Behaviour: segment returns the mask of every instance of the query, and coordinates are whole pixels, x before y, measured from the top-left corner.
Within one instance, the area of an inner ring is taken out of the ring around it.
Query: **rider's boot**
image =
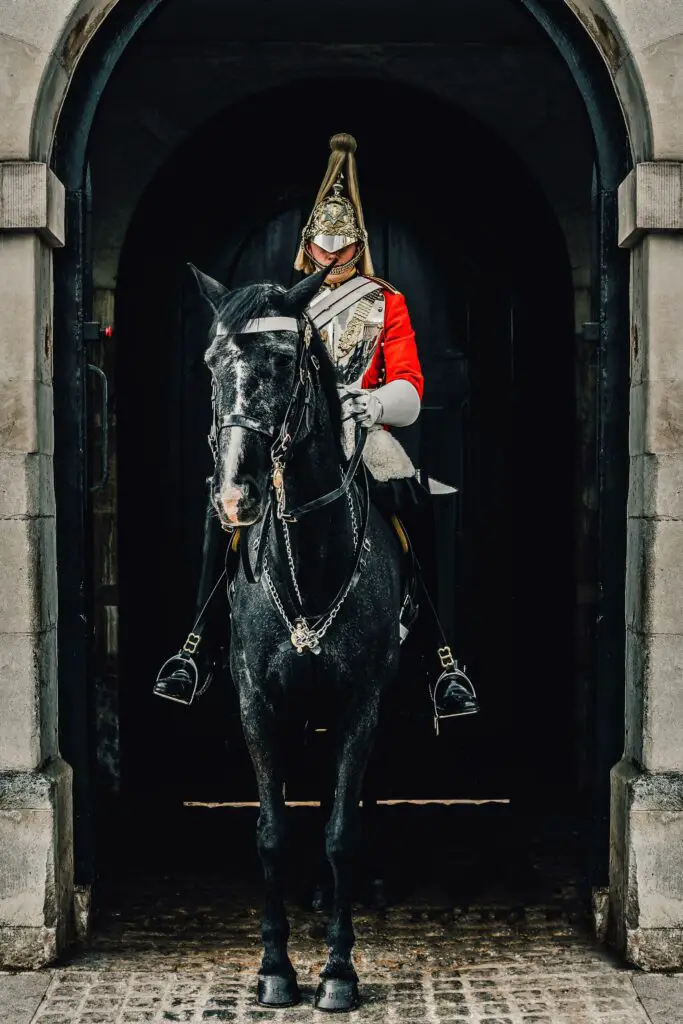
[[[412,606],[419,606],[421,622],[418,627],[427,649],[427,663],[430,680],[429,691],[433,705],[435,722],[442,718],[477,714],[480,708],[473,685],[456,661],[448,644],[431,595],[437,591],[437,564],[435,532],[431,495],[421,486],[419,501],[401,509],[400,520],[408,536],[414,581],[412,591]],[[433,678],[438,669],[439,675]]]
[[[219,596],[227,585],[227,581],[221,578],[222,564],[226,548],[226,537],[209,501],[205,518],[201,573],[196,602],[196,621],[181,649],[162,665],[153,688],[154,694],[179,703],[189,705],[207,690],[212,680],[220,653],[218,641],[219,632],[217,611],[223,606]],[[226,569],[230,568],[228,559]]]

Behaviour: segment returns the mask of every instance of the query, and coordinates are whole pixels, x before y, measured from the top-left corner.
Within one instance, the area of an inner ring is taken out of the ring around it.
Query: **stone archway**
[[[4,5],[0,55],[9,71],[0,152],[0,273],[3,410],[0,437],[3,480],[0,549],[10,584],[0,605],[2,647],[1,682],[6,711],[0,723],[0,845],[9,868],[0,881],[0,956],[7,965],[36,965],[52,958],[67,940],[73,905],[71,770],[59,757],[57,738],[57,571],[63,581],[79,558],[76,514],[66,499],[56,513],[63,520],[74,514],[73,550],[63,547],[58,567],[55,527],[52,409],[52,250],[79,232],[84,171],[78,169],[101,87],[132,34],[158,4],[107,0]],[[683,369],[678,327],[683,311],[679,283],[683,276],[683,100],[681,96],[683,12],[663,2],[634,5],[628,0],[577,0],[564,6],[528,0],[527,5],[552,35],[563,35],[562,19],[570,11],[582,23],[606,66],[624,112],[637,165],[622,185],[619,198],[619,243],[631,249],[631,457],[627,562],[626,749],[613,773],[611,903],[612,925],[621,950],[635,963],[648,967],[678,966],[683,960],[683,764],[677,736],[683,716],[683,695],[677,681],[683,664],[683,614],[679,583],[683,566],[683,509],[680,484],[683,448],[680,392]],[[81,612],[75,592],[73,607],[60,609],[60,670],[78,676],[84,667],[74,644]],[[56,333],[61,346],[79,329],[78,294],[62,307]],[[63,391],[56,396],[66,403],[79,393],[81,368],[67,362],[61,365]],[[59,114],[74,133],[70,155],[52,151]],[[566,55],[591,108],[591,82],[570,46]],[[79,486],[79,467],[71,466],[61,479],[60,498]],[[69,442],[74,454],[82,440],[77,425]],[[62,262],[79,261],[79,253],[68,249]],[[64,184],[69,188],[65,221]],[[619,656],[612,671],[622,674]],[[76,765],[76,784],[85,784]],[[60,168],[61,182],[48,163]]]

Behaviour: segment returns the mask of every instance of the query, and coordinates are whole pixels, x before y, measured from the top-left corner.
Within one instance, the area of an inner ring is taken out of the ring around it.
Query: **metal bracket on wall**
[[[102,436],[101,472],[99,481],[89,487],[91,493],[101,490],[107,483],[109,472],[109,460],[108,456],[109,440],[109,407],[108,380],[106,375],[102,369],[89,362],[87,366],[88,371],[98,376],[102,386],[102,403],[101,414]]]
[[[101,422],[102,436],[101,470],[100,479],[89,487],[89,491],[93,493],[103,489],[108,481],[109,469],[109,389],[107,376],[101,368],[92,363],[87,363],[87,370],[96,375],[100,380],[102,388]],[[88,343],[103,342],[112,337],[113,332],[111,326],[103,328],[100,322],[83,322],[83,342]]]
[[[83,342],[96,342],[100,341],[102,336],[101,325],[99,322],[83,322]]]

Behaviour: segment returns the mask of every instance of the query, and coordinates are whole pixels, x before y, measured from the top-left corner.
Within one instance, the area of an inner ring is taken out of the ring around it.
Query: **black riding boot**
[[[219,598],[225,594],[227,582],[222,573],[228,542],[209,501],[205,517],[201,573],[196,602],[196,620],[182,648],[162,665],[153,689],[155,695],[187,705],[206,692],[213,678],[220,652],[218,640],[218,613],[226,603]]]
[[[437,559],[435,522],[431,493],[413,479],[395,482],[401,487],[390,485],[399,518],[407,533],[413,562],[412,570],[415,575],[411,604],[419,606],[419,615],[416,627],[425,649],[430,697],[433,703],[435,723],[442,718],[477,714],[480,709],[473,686],[456,662],[446,638],[431,595],[437,593]],[[380,485],[380,492],[385,492],[378,502],[381,508],[386,501],[388,492]]]

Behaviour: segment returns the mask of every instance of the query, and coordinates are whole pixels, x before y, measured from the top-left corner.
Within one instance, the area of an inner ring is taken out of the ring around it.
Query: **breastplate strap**
[[[364,277],[358,276],[316,301],[317,297],[308,307],[308,313],[317,329],[321,330],[336,317],[358,302],[363,297],[379,290],[377,283]],[[353,285],[353,288],[347,286]]]

